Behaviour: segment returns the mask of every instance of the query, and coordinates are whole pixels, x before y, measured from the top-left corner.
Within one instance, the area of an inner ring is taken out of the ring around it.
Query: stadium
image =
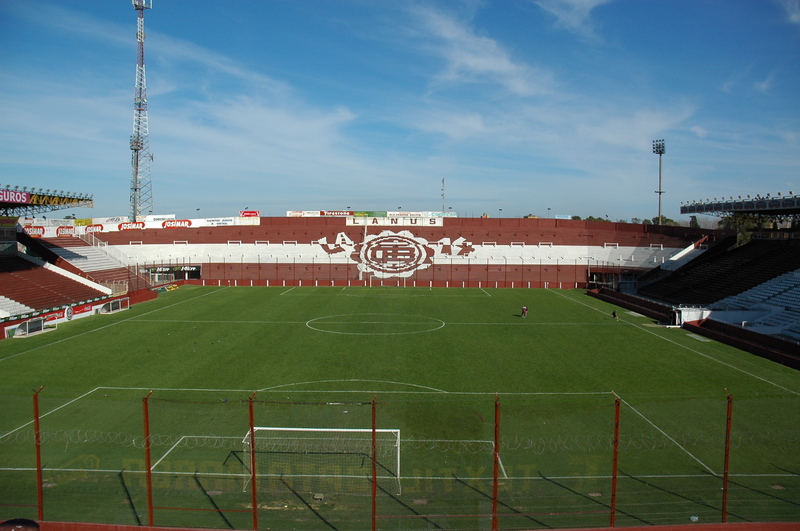
[[[246,210],[233,217],[201,219],[59,219],[39,214],[79,203],[91,206],[91,196],[9,192],[3,194],[2,363],[13,379],[4,384],[6,411],[0,436],[2,517],[36,520],[47,530],[72,522],[202,528],[415,529],[526,529],[723,523],[793,529],[800,516],[797,478],[800,252],[792,226],[754,231],[752,242],[737,246],[735,232],[668,226],[532,218],[460,218],[440,212],[291,211],[279,219]],[[792,196],[776,206],[758,204],[758,214],[777,220],[798,214]],[[686,208],[719,211],[717,203]]]
[[[800,198],[795,193],[682,202],[680,214],[694,216],[689,226],[665,222],[661,212],[663,139],[652,142],[659,159],[658,216],[643,224],[555,217],[463,217],[446,206],[443,180],[441,210],[290,210],[276,217],[248,208],[215,216],[154,214],[144,54],[144,14],[153,0],[131,0],[138,20],[129,213],[100,217],[59,216],[59,211],[94,207],[94,195],[33,187],[33,181],[0,185],[0,396],[0,529],[123,531],[138,529],[415,530],[652,529],[783,531],[800,529]],[[542,94],[556,93],[546,70],[523,68],[490,37],[420,4],[415,15],[444,27],[456,50],[469,52],[436,86],[465,72],[471,99],[478,85],[500,73],[503,87],[526,98],[507,105],[515,116]],[[638,112],[633,123],[580,111],[576,129],[604,139],[577,181],[604,164],[616,190],[620,155],[605,156],[605,149],[641,132],[641,121],[662,121],[657,132],[678,124],[669,105],[664,112]],[[96,38],[105,46],[123,41],[106,19],[69,18],[69,9],[19,3],[7,12],[27,37],[31,21],[49,23],[46,33]],[[287,86],[214,53],[212,65],[202,47],[169,37],[169,68],[191,56],[191,87],[205,67],[216,81],[242,78],[287,95]],[[39,116],[36,103],[21,121],[47,124],[33,144],[59,143],[66,128]],[[560,97],[536,103],[562,121],[558,99],[585,100],[590,107],[608,98]],[[103,136],[86,126],[79,150],[101,168],[102,142],[87,151],[85,138]],[[193,137],[189,164],[204,147],[195,131],[174,126]],[[451,127],[495,128],[473,115]],[[477,165],[481,168],[507,163],[504,149]],[[695,215],[720,216],[718,228],[702,228]],[[348,124],[356,114],[341,106],[332,121]],[[242,150],[261,151],[249,129],[243,143]],[[308,134],[296,134],[303,148],[286,158],[304,159]],[[686,126],[699,139],[710,135],[705,126]],[[60,40],[56,52],[84,56]],[[13,156],[14,162],[37,159],[35,150]],[[770,93],[772,74],[755,88]],[[601,88],[582,73],[580,86]],[[239,4],[235,32],[245,31]],[[372,117],[384,134],[390,122]],[[92,97],[88,107],[104,107],[100,97]],[[52,100],[79,102],[61,92]],[[516,14],[497,27],[516,25]],[[161,95],[182,92],[163,85]],[[194,179],[179,193],[200,187]]]

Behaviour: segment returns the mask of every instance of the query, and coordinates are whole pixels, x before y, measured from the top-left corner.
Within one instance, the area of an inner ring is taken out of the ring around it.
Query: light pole
[[[659,156],[659,172],[658,189],[654,192],[658,194],[658,224],[662,226],[663,222],[661,211],[661,196],[664,192],[662,189],[662,157],[665,152],[665,141],[663,139],[653,141],[653,153],[658,154]]]

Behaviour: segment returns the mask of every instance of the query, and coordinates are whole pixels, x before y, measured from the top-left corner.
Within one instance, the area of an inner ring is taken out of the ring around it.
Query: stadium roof
[[[5,185],[0,185],[0,215],[18,217],[34,215],[40,213],[78,207],[93,208],[93,196],[89,195],[48,189],[47,190],[24,187]]]
[[[783,195],[779,192],[775,197],[768,194],[764,196],[757,195],[753,197],[725,197],[685,202],[681,203],[681,214],[723,215],[733,213],[744,213],[779,217],[800,215],[800,197],[789,191],[789,195]]]

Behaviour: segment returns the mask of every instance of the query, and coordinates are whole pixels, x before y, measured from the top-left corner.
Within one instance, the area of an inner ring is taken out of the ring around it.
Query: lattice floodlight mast
[[[144,22],[144,11],[152,8],[152,0],[132,0],[133,7],[137,10],[137,30],[138,52],[136,71],[136,80],[134,102],[134,116],[133,131],[130,141],[130,145],[132,153],[132,164],[130,198],[131,220],[135,221],[144,215],[153,211],[153,203],[151,169],[152,156],[149,150],[149,140],[146,87],[144,44],[145,37]]]

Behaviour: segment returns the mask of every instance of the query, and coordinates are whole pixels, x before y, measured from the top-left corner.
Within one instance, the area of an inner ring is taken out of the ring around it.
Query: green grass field
[[[616,522],[618,526],[720,521],[728,389],[733,399],[728,521],[800,521],[800,372],[617,308],[620,320],[610,318],[614,307],[578,291],[391,288],[206,288],[186,286],[120,313],[79,320],[29,338],[0,341],[0,400],[0,519],[38,515],[31,396],[39,387],[45,520],[128,524],[147,523],[142,399],[152,390],[148,403],[156,525],[246,529],[252,526],[252,503],[243,440],[248,430],[250,397],[257,426],[370,430],[375,400],[378,428],[401,430],[399,475],[390,472],[397,453],[382,452],[378,504],[379,529],[488,529],[492,507],[493,442],[497,398],[500,416],[499,526],[506,529],[606,526],[609,522],[616,392],[620,400],[619,474]],[[342,435],[308,443],[309,435],[276,434],[274,443],[257,454],[259,527],[265,529],[369,529],[371,514],[370,458]],[[527,318],[519,316],[523,304],[531,308]]]

